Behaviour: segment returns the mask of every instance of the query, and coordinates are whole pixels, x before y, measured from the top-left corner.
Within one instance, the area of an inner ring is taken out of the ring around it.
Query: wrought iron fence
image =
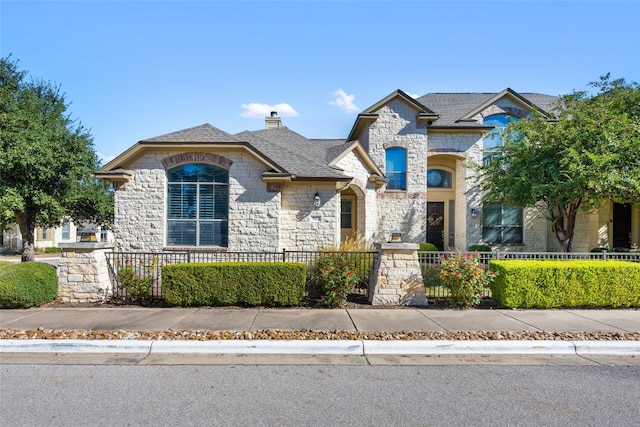
[[[524,260],[617,260],[633,262],[640,262],[640,253],[630,252],[593,252],[583,253],[545,252],[497,252],[477,252],[480,261],[487,269],[491,260],[515,260],[519,259]],[[436,299],[449,297],[449,291],[443,287],[438,277],[438,268],[444,256],[453,256],[456,252],[451,251],[432,251],[428,252],[418,252],[418,255],[423,275],[427,297]],[[490,289],[485,296],[489,298],[491,295]],[[468,251],[461,254],[466,255]]]
[[[369,277],[377,251],[290,251],[284,250],[280,252],[233,252],[217,251],[205,252],[199,251],[195,252],[110,252],[106,254],[109,273],[111,281],[114,286],[114,296],[126,297],[128,293],[123,287],[121,281],[124,273],[132,273],[136,276],[150,281],[152,298],[157,300],[162,298],[161,272],[164,265],[197,262],[209,263],[216,262],[297,262],[307,264],[307,276],[318,258],[324,254],[346,254],[355,264],[361,277],[361,285],[353,292],[362,295],[366,295]]]

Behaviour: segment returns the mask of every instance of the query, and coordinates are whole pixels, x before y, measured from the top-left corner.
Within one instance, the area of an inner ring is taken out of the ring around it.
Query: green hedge
[[[505,307],[532,308],[570,307],[640,307],[640,263],[617,261],[580,260],[568,261],[501,260],[490,262],[490,269],[497,272],[498,276],[491,286],[492,298],[501,305]]]
[[[51,302],[57,297],[58,291],[58,281],[56,268],[49,264],[36,262],[25,262],[23,263],[4,263],[0,264],[0,308],[27,308],[40,305]]]
[[[419,244],[419,250],[420,252],[431,251],[438,251],[438,248],[434,244],[427,242],[423,242]]]
[[[299,305],[304,294],[306,275],[306,265],[301,263],[285,263],[230,262],[226,263],[194,263],[169,265],[162,267],[162,292],[164,300],[169,304],[183,306],[225,306],[232,305],[255,306],[294,306]]]

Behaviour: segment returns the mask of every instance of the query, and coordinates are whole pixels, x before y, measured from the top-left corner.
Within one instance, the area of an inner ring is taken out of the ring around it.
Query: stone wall
[[[377,111],[379,118],[369,126],[366,141],[369,153],[375,163],[385,172],[386,166],[386,148],[401,147],[407,149],[407,164],[406,191],[390,190],[378,192],[378,241],[384,241],[391,230],[400,229],[405,233],[405,241],[418,243],[426,240],[426,178],[427,156],[427,140],[426,123],[417,123],[417,111],[411,106],[400,100],[395,99],[383,106]]]
[[[354,190],[357,196],[357,229],[364,240],[371,241],[378,239],[378,227],[377,196],[375,184],[367,181],[372,172],[366,167],[358,156],[354,152],[350,152],[335,165],[343,170],[345,175],[354,177],[349,187]]]
[[[179,153],[173,152],[146,153],[127,168],[135,172],[130,180],[119,187],[115,193],[115,241],[119,251],[162,251],[166,241],[166,172],[162,164],[162,160]],[[265,167],[248,153],[239,151],[217,152],[215,153],[232,161],[229,174],[229,251],[279,250],[280,220],[280,209],[281,197],[280,192],[268,192],[267,183],[262,181],[261,175]]]
[[[280,249],[295,250],[318,250],[327,246],[338,247],[340,242],[340,226],[339,222],[340,208],[340,195],[336,191],[334,183],[302,184],[290,183],[283,186],[282,190],[281,229],[281,244]],[[321,205],[317,208],[312,204],[316,191],[321,199]]]
[[[59,245],[63,250],[57,266],[58,284],[58,297],[65,302],[102,301],[112,294],[112,286],[109,277],[106,256],[106,252],[112,250],[113,245],[105,243],[67,243]]]

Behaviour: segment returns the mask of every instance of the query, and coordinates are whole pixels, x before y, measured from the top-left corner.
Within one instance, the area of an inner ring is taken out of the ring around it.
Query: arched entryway
[[[447,154],[436,154],[428,156],[428,161],[426,178],[427,194],[426,241],[435,245],[440,250],[445,250],[456,247],[455,237],[456,219],[456,170],[457,157]]]

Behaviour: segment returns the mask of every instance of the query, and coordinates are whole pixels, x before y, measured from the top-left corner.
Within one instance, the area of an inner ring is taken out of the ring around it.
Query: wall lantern
[[[471,208],[470,210],[470,214],[472,218],[476,219],[478,217],[479,213],[479,209],[477,208]]]
[[[391,233],[391,238],[390,242],[394,243],[398,243],[402,242],[402,238],[403,232],[400,230],[392,230]]]
[[[321,204],[321,200],[320,196],[318,192],[316,192],[313,199],[313,204],[315,208],[319,208]]]

